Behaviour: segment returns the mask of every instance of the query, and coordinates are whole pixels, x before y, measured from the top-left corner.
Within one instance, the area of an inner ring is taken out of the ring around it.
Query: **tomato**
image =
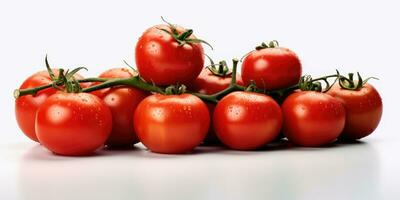
[[[345,108],[346,112],[346,120],[344,129],[340,137],[341,138],[349,140],[353,140],[360,139],[369,135],[376,129],[381,119],[383,106],[381,97],[375,88],[371,84],[366,83],[360,90],[352,90],[342,89],[339,84],[335,84],[327,93],[331,95],[340,100],[343,104]]]
[[[200,74],[192,83],[188,84],[188,90],[195,92],[199,92],[200,93],[209,95],[214,94],[221,91],[225,89],[230,85],[232,77],[231,75],[217,75],[213,74],[209,68],[204,68]],[[213,129],[212,121],[211,120],[210,128],[208,133],[205,139],[204,144],[215,144],[220,143]],[[215,105],[211,103],[207,103],[207,107],[209,108],[210,118],[212,118]],[[236,78],[238,85],[244,85],[244,84],[239,73]]]
[[[144,98],[148,96],[148,93],[139,89],[131,87],[123,86],[118,87],[106,88],[101,90],[95,91],[96,93],[103,101],[109,108],[112,114],[112,124],[113,124],[111,133],[107,141],[106,140],[106,145],[110,147],[115,147],[132,145],[138,142],[138,139],[134,130],[133,125],[133,115],[135,110],[137,106]],[[127,78],[137,74],[125,68],[116,68],[105,71],[98,77],[105,78]]]
[[[242,76],[243,80],[246,85],[250,84],[251,81],[255,81],[257,87],[262,88],[269,90],[282,89],[296,84],[300,81],[301,73],[302,69],[300,61],[298,57],[294,52],[287,48],[279,47],[267,47],[263,48],[259,48],[251,52],[244,58],[241,69]]]
[[[173,31],[170,25],[157,25],[146,30],[139,39],[136,45],[136,65],[141,76],[146,81],[159,85],[169,85],[179,83],[187,83],[193,80],[198,76],[202,69],[204,64],[204,51],[202,45],[199,43],[187,43],[182,45],[168,33],[159,29],[164,29],[168,31]],[[175,26],[178,33],[181,34],[186,31],[183,27]],[[190,35],[188,39],[196,39],[194,35]]]
[[[340,134],[344,127],[345,121],[345,110],[341,102],[328,94],[311,91],[300,91],[294,93],[287,97],[282,106],[282,110],[284,118],[283,132],[290,142],[301,146],[316,147],[328,144],[336,140]]]
[[[16,99],[15,104],[15,113],[18,125],[24,134],[28,137],[34,141],[38,142],[35,130],[35,118],[37,110],[49,96],[57,92],[57,90],[53,88],[49,88],[44,90],[39,91],[36,95],[30,95],[22,96]],[[41,71],[32,75],[25,80],[22,84],[19,89],[25,89],[37,87],[44,85],[50,84],[52,81],[47,71]],[[60,70],[57,69],[52,69],[57,77]],[[82,79],[83,77],[75,73],[75,78]],[[87,84],[81,84],[82,87],[87,86]]]
[[[240,92],[232,92],[220,100],[215,108],[213,117],[214,129],[220,141],[232,149],[241,150],[251,150],[259,148],[272,141],[277,137],[282,126],[282,114],[279,106],[272,98],[267,95],[249,92]]]
[[[189,152],[202,142],[206,135],[209,127],[210,121],[209,113],[206,105],[197,97],[191,94],[169,95],[154,94],[144,99],[138,106],[134,115],[134,127],[140,141],[150,150],[157,153],[176,154]]]
[[[102,146],[109,136],[112,126],[112,120],[111,113],[107,106],[97,96],[87,93],[69,93],[59,92],[47,98],[37,111],[36,120],[36,133],[40,143],[51,151],[57,154],[71,156],[87,155],[90,154]]]

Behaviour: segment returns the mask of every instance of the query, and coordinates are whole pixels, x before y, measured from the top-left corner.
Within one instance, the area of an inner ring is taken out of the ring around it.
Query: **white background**
[[[400,66],[399,55],[400,37],[399,24],[399,5],[394,1],[246,1],[93,1],[6,1],[0,0],[0,52],[1,84],[0,183],[0,199],[119,199],[123,198],[156,199],[400,199],[400,177],[399,138],[398,129],[399,97],[396,84]],[[288,47],[297,52],[302,61],[304,72],[313,75],[333,73],[335,68],[348,72],[360,71],[365,76],[377,76],[381,80],[372,82],[380,92],[384,103],[384,114],[380,125],[373,135],[357,144],[322,148],[270,148],[263,151],[245,152],[200,148],[190,155],[161,155],[138,149],[130,151],[100,151],[96,156],[79,158],[57,157],[25,137],[18,128],[14,116],[14,100],[11,92],[29,75],[44,68],[44,55],[48,54],[52,65],[59,67],[69,67],[84,66],[90,69],[84,76],[94,76],[108,68],[123,66],[122,59],[134,64],[134,47],[138,37],[148,27],[161,22],[161,14],[172,22],[194,29],[197,36],[210,42],[215,47],[214,51],[207,50],[208,54],[217,59],[239,58],[262,41],[277,39],[282,46]]]

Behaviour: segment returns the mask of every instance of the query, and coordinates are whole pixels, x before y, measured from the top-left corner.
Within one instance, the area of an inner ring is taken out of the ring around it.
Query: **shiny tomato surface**
[[[283,130],[284,134],[288,139],[291,142],[297,145],[311,147],[316,147],[326,145],[336,140],[344,128],[345,122],[345,109],[341,102],[328,94],[311,91],[299,91],[292,94],[283,102],[282,109],[284,120]]]
[[[69,93],[59,92],[46,99],[44,103],[40,107],[37,112],[36,121],[36,132],[40,143],[54,153],[62,155],[73,156],[87,155],[92,153],[103,145],[109,136],[112,126],[112,117],[109,109],[97,96],[87,93]]]
[[[383,107],[381,98],[377,90],[371,85],[367,83],[359,90],[354,91],[352,90],[342,89],[339,84],[335,84],[327,93],[336,98],[340,100],[343,104],[346,110],[346,120],[345,127],[340,137],[341,138],[349,140],[353,140],[360,139],[369,135],[376,129],[380,121],[382,114]]]
[[[242,150],[251,150],[259,148],[272,141],[277,137],[282,126],[282,115],[280,107],[272,98],[267,95],[249,92],[244,92],[240,91],[231,93],[224,97],[216,106],[213,117],[214,129],[218,137],[224,144],[233,149]]]
[[[175,154],[188,152],[192,150],[203,141],[209,128],[210,120],[209,113],[206,105],[197,97],[191,94],[169,95],[154,94],[146,98],[140,103],[135,112],[134,119],[134,127],[140,141],[150,150],[157,153]]]
[[[139,89],[131,87],[125,86],[119,86],[115,87],[107,88],[95,91],[93,93],[102,99],[104,103],[108,106],[112,114],[112,125],[113,123],[111,134],[105,144],[109,147],[121,147],[133,145],[139,141],[134,130],[133,126],[133,122],[132,118],[137,106],[143,99],[149,95],[149,93]],[[102,73],[99,77],[104,78],[128,78],[137,74],[130,69],[122,68],[114,68],[106,71]]]
[[[208,68],[204,68],[198,77],[192,82],[188,86],[188,90],[195,92],[199,92],[200,93],[209,95],[214,94],[221,91],[225,89],[230,85],[232,77],[231,75],[221,76],[216,75],[211,72]],[[208,145],[209,144],[218,144],[219,141],[213,129],[212,120],[211,121],[210,129],[205,139],[204,144]],[[207,107],[209,108],[210,118],[212,118],[214,109],[216,104],[211,103],[207,103]],[[236,78],[237,84],[244,86],[244,84],[239,73]]]
[[[53,88],[49,88],[44,90],[39,91],[36,95],[28,95],[17,98],[15,102],[15,113],[18,125],[24,134],[28,137],[34,141],[38,142],[35,130],[35,118],[37,110],[43,103],[48,97],[57,92],[57,90]],[[44,85],[50,84],[52,81],[47,71],[41,71],[32,75],[25,80],[22,84],[19,89],[25,89],[37,87]],[[57,69],[52,69],[57,77],[60,70]],[[82,79],[83,77],[78,74],[74,74],[76,79]],[[87,86],[86,82],[81,84],[82,88],[83,87]]]
[[[289,49],[281,47],[277,47],[273,48],[268,48],[257,50],[252,51],[244,58],[241,70],[242,77],[245,84],[247,85],[251,83],[251,81],[255,81],[257,87],[262,88],[269,90],[281,89],[297,84],[301,77],[302,67],[300,61],[298,57],[294,52]]]
[[[169,34],[159,29],[164,29],[170,31],[172,31],[168,25],[157,25],[146,30],[139,39],[136,45],[136,54],[135,52],[136,63],[139,73],[144,80],[159,85],[167,85],[181,83],[187,83],[194,80],[200,73],[204,65],[204,51],[202,45],[199,43],[194,43],[181,45]],[[185,29],[177,25],[176,28],[179,33],[183,33]],[[192,34],[189,38],[196,38]]]

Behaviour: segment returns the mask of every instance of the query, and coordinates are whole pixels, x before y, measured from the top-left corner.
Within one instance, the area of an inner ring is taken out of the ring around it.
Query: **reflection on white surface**
[[[124,198],[141,199],[294,199],[380,199],[379,157],[374,148],[368,143],[360,143],[320,148],[290,148],[284,143],[277,146],[254,152],[231,151],[212,147],[200,147],[194,154],[182,155],[168,155],[156,154],[142,150],[143,146],[132,150],[101,150],[97,155],[83,158],[79,157],[64,157],[56,156],[39,146],[28,149],[21,158],[18,173],[17,188],[22,199],[116,199]]]

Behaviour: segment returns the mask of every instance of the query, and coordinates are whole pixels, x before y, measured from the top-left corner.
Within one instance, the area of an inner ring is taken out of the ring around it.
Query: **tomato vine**
[[[66,86],[65,91],[70,92],[90,92],[106,88],[117,86],[128,86],[137,88],[145,91],[163,94],[173,94],[173,91],[180,91],[174,93],[189,93],[198,97],[207,102],[216,103],[222,98],[228,94],[235,91],[244,91],[248,90],[248,87],[238,85],[236,80],[237,68],[239,60],[237,59],[232,59],[233,66],[231,74],[232,78],[229,87],[217,93],[209,95],[188,91],[187,91],[185,86],[179,85],[175,85],[167,87],[161,87],[147,82],[138,75],[128,78],[88,78],[76,80],[77,79],[72,78],[75,73],[82,69],[87,69],[82,67],[77,68],[69,72],[68,69],[65,73],[63,69],[61,69],[58,77],[56,77],[50,68],[46,55],[45,61],[46,67],[53,82],[49,84],[33,88],[23,89],[16,89],[14,92],[14,97],[16,98],[27,95],[35,95],[40,91],[52,87],[62,90],[59,86]],[[349,78],[342,76],[337,70],[337,73],[313,79],[310,75],[306,75],[302,76],[298,84],[293,85],[289,87],[277,90],[267,90],[258,88],[250,85],[251,91],[265,94],[273,96],[283,96],[297,89],[311,91],[325,92],[329,90],[335,82],[339,80],[340,86],[345,89],[358,89],[370,79],[375,77],[370,77],[363,81],[357,72],[359,80],[356,85],[351,74],[350,73]],[[85,88],[80,88],[78,83],[82,83],[85,82],[100,82],[102,83]],[[335,78],[334,82],[330,84],[329,78]],[[227,70],[226,63],[219,63]],[[325,87],[322,87],[322,82],[324,83]]]

